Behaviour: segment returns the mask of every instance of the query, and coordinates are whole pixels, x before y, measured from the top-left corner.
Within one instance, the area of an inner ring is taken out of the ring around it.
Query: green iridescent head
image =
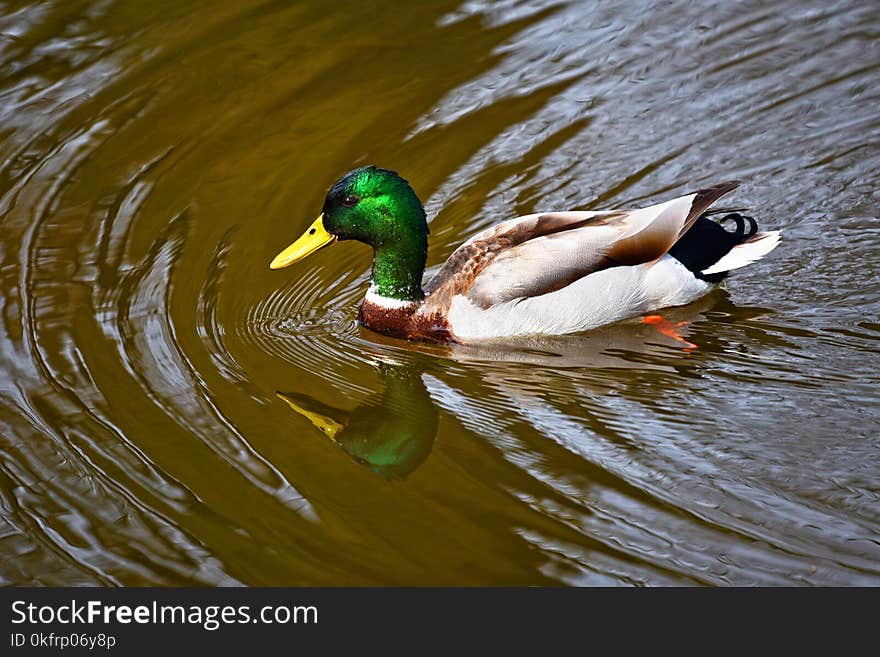
[[[276,257],[271,268],[286,267],[334,240],[358,240],[373,247],[374,255],[371,283],[374,292],[382,296],[402,300],[420,300],[423,296],[421,285],[427,253],[428,228],[423,207],[409,183],[394,171],[368,166],[351,171],[333,184],[326,196],[322,213],[302,237]]]

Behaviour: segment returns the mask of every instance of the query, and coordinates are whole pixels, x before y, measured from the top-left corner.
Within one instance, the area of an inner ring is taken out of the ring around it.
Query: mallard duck
[[[372,246],[374,254],[369,288],[358,313],[359,322],[373,331],[393,337],[442,343],[475,341],[531,334],[562,334],[578,332],[667,307],[689,304],[719,284],[730,271],[750,264],[773,250],[780,240],[780,231],[758,232],[755,220],[732,211],[718,222],[711,220],[713,203],[739,185],[738,181],[724,182],[665,202],[633,210],[547,212],[532,214],[504,221],[480,232],[459,246],[425,286],[422,282],[427,256],[428,227],[423,206],[410,184],[394,171],[368,166],[348,172],[330,187],[320,215],[301,237],[271,260],[271,269],[285,268],[337,240],[357,240]],[[736,230],[728,231],[720,224],[733,220]]]

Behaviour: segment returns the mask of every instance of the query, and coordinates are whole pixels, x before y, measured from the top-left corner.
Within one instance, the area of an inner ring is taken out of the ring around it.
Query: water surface
[[[875,2],[481,2],[351,2],[63,0],[0,3],[0,583],[21,585],[156,584],[879,585],[880,581],[880,222],[880,6]],[[580,335],[472,349],[417,348],[375,336],[354,324],[369,268],[369,250],[353,242],[337,245],[288,270],[269,272],[268,261],[315,219],[329,184],[345,171],[368,162],[400,170],[426,202],[432,230],[429,264],[437,265],[472,232],[518,214],[555,209],[594,209],[646,204],[733,177],[745,181],[731,200],[749,206],[764,228],[785,230],[781,248],[693,306],[662,313],[681,330],[682,340],[635,320]]]

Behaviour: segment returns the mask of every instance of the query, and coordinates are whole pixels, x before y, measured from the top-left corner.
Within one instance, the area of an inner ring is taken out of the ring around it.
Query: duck
[[[426,284],[422,284],[427,260],[429,230],[424,206],[408,181],[392,170],[371,165],[352,170],[337,180],[328,190],[320,214],[300,237],[271,260],[270,269],[286,268],[336,241],[355,240],[373,247],[373,259],[369,286],[358,312],[358,322],[371,331],[394,338],[435,343],[469,343],[532,336],[576,333],[671,307],[690,304],[720,285],[731,271],[747,266],[771,252],[780,242],[781,230],[759,231],[755,219],[741,214],[742,208],[713,209],[715,202],[741,185],[737,180],[722,182],[670,200],[637,209],[543,212],[507,219],[473,235],[456,249]]]

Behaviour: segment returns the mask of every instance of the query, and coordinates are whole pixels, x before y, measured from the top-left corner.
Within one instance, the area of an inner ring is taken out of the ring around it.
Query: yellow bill
[[[321,414],[305,409],[284,393],[276,392],[276,396],[286,402],[293,410],[306,418],[317,428],[329,438],[334,439],[336,435],[345,425]]]
[[[278,269],[286,267],[302,259],[337,239],[335,235],[328,233],[323,224],[323,215],[322,213],[302,236],[276,256],[270,264],[270,269]]]

